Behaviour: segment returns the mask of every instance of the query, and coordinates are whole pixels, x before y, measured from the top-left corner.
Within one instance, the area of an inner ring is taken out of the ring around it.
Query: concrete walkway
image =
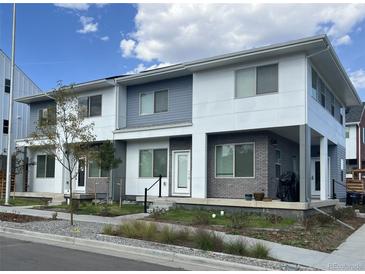
[[[143,218],[149,215],[144,213],[143,213],[134,214],[114,217],[106,217],[91,215],[82,215],[74,214],[74,220],[77,221],[89,222],[107,224],[115,224],[115,225],[119,224],[123,221],[134,220]],[[17,214],[24,215],[35,216],[47,218],[51,218],[55,211],[33,209],[21,207],[14,207],[0,206],[0,212]],[[70,214],[62,212],[57,212],[57,219],[68,220],[70,219]]]
[[[229,235],[222,232],[216,232],[226,241],[235,241],[242,240],[251,244],[258,243],[262,243],[270,249],[270,256],[279,260],[287,262],[316,268],[326,270],[365,270],[365,253],[362,251],[365,250],[365,224],[361,228],[356,231],[342,244],[332,254],[282,244],[238,235]],[[118,225],[124,221],[135,220],[148,216],[148,214],[141,213],[115,217],[106,217],[87,215],[74,215],[74,220],[79,221]],[[31,209],[26,208],[8,207],[0,206],[0,212],[4,212],[43,217],[47,218],[51,218],[54,211],[50,211]],[[177,229],[195,229],[191,227],[180,225],[163,223],[159,223],[160,226],[168,226]],[[57,218],[68,220],[70,217],[68,213],[60,213],[59,211]]]

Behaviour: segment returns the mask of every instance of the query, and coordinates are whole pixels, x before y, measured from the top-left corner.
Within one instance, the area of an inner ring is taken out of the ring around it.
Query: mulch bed
[[[24,215],[20,215],[12,213],[0,213],[0,221],[13,222],[19,223],[23,223],[39,221],[44,221],[48,220],[48,219],[40,217]]]

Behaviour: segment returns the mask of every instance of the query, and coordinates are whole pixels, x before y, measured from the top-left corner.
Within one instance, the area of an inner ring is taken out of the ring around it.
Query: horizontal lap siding
[[[192,76],[186,76],[167,80],[158,81],[146,84],[136,85],[127,87],[127,127],[129,128],[177,123],[186,122],[192,122]],[[139,116],[139,94],[142,92],[151,92],[168,89],[168,112]]]

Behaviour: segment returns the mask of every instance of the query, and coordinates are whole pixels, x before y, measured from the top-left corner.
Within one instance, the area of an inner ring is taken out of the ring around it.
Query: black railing
[[[162,179],[162,175],[160,175],[157,181],[148,188],[145,188],[144,197],[144,213],[147,213],[147,192],[152,188],[158,183],[159,183],[159,196],[157,197],[161,197],[161,187]]]
[[[341,186],[345,187],[347,193],[347,191],[352,191],[356,192],[356,190],[350,188],[345,184],[341,182],[337,181],[334,179],[332,179],[332,187],[333,191],[332,195],[332,199],[336,199],[335,186],[335,184],[341,185]]]

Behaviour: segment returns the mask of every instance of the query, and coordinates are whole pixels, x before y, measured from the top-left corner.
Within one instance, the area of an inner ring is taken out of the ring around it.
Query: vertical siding
[[[192,118],[192,76],[186,76],[173,79],[158,81],[146,84],[130,86],[127,87],[127,127],[131,128],[136,127],[149,126],[185,122],[191,122]],[[151,92],[168,89],[168,112],[152,114],[150,115],[139,115],[139,94],[142,92]]]

